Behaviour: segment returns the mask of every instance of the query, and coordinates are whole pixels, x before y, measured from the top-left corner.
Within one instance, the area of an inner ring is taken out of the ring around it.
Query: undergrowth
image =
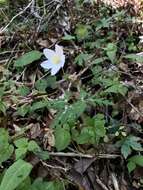
[[[128,179],[132,177],[132,173],[139,167],[143,167],[142,142],[141,136],[142,132],[143,113],[141,109],[141,103],[140,92],[142,93],[141,83],[142,77],[139,70],[143,61],[143,56],[136,54],[141,52],[142,48],[138,38],[141,34],[141,25],[134,23],[134,18],[130,13],[125,10],[113,10],[108,7],[101,5],[84,4],[80,3],[56,2],[37,1],[33,8],[29,7],[26,11],[14,19],[6,29],[6,31],[0,34],[1,55],[0,76],[0,159],[1,170],[0,181],[1,181],[0,190],[46,190],[50,189],[57,190],[77,188],[82,185],[70,178],[68,174],[74,161],[70,160],[70,168],[64,164],[68,160],[63,160],[59,161],[60,158],[70,154],[70,158],[92,158],[112,160],[117,159],[123,167],[123,172],[127,173]],[[63,46],[64,54],[66,58],[64,66],[55,76],[51,76],[50,72],[43,69],[40,64],[45,60],[43,49],[46,48],[54,49],[55,44]],[[26,3],[21,4],[17,2],[14,7],[12,3],[2,5],[0,11],[1,18],[0,19],[2,30],[9,20],[19,11],[20,7],[26,7]],[[139,188],[143,185],[141,176],[138,180]],[[138,103],[132,98],[138,93]],[[49,172],[44,172],[46,167]],[[54,158],[59,156],[55,162]],[[111,183],[111,188],[115,185]],[[132,185],[129,181],[129,186]]]

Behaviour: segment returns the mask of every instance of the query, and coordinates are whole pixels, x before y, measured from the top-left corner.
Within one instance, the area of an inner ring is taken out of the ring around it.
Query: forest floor
[[[131,6],[124,8],[114,9],[102,3],[97,3],[66,0],[13,1],[2,1],[0,3],[0,173],[0,190],[65,190],[134,190],[143,189],[143,139],[143,24],[141,11],[135,12]],[[41,64],[46,59],[45,54],[54,66],[49,70],[44,69]],[[52,70],[59,60],[63,60],[63,66],[53,75]],[[61,53],[57,55],[43,53],[43,51],[53,52],[44,48],[54,50],[59,46]]]

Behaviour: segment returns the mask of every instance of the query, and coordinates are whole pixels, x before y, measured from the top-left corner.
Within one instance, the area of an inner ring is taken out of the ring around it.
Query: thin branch
[[[42,166],[45,166],[49,168],[53,169],[64,170],[62,171],[66,172],[70,169],[66,168],[65,168],[58,166],[53,166],[46,163],[42,161],[40,162],[44,165]]]
[[[115,190],[120,190],[119,187],[117,179],[115,174],[113,172],[111,175],[114,187]]]
[[[9,26],[17,17],[21,15],[32,5],[34,0],[32,0],[25,8],[13,17],[5,27],[1,30],[0,29],[0,33],[2,33],[6,31]]]
[[[49,155],[52,156],[67,157],[72,157],[87,158],[94,158],[101,159],[99,158],[103,159],[101,158],[105,159],[103,158],[110,159],[114,159],[118,157],[120,157],[120,155],[114,154],[104,154],[94,155],[86,154],[78,153],[66,152],[68,153],[60,152],[50,152]]]
[[[129,99],[125,99],[129,105],[133,108],[134,111],[140,115],[140,117],[143,117],[143,115],[133,104],[129,101],[127,100]]]
[[[96,181],[100,187],[104,190],[110,190],[105,186],[107,185],[103,184],[103,182],[98,178],[100,177],[96,176]]]

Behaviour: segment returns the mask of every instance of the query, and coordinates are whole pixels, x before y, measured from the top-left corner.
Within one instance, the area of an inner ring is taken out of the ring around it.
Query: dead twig
[[[4,33],[12,22],[19,16],[21,15],[33,4],[34,0],[30,0],[32,1],[21,11],[13,17],[5,27],[1,30],[0,29],[0,33]]]
[[[133,108],[133,111],[134,109],[136,113],[137,112],[142,118],[143,116],[143,115],[131,102],[126,99],[125,99],[129,105]]]
[[[70,169],[66,168],[62,168],[64,167],[50,165],[46,163],[41,160],[41,163],[44,164],[42,165],[47,167],[50,168],[54,169],[63,170],[65,172],[66,172]]]
[[[104,190],[110,190],[105,186],[107,185],[103,184],[103,182],[98,178],[100,177],[96,176],[96,181],[100,187]]]
[[[120,155],[114,154],[104,154],[94,155],[86,154],[78,153],[66,152],[68,153],[60,152],[50,152],[49,155],[52,156],[67,157],[72,157],[87,158],[92,158],[96,157],[98,159],[104,158],[109,159],[114,159],[118,157],[120,157]]]
[[[117,179],[115,174],[113,173],[111,173],[111,177],[113,182],[114,189],[116,190],[120,190],[119,187]]]

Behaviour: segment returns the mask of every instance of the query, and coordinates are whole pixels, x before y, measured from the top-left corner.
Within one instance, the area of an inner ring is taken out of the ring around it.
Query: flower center
[[[52,62],[55,64],[59,64],[61,60],[60,56],[56,55],[52,57]]]

